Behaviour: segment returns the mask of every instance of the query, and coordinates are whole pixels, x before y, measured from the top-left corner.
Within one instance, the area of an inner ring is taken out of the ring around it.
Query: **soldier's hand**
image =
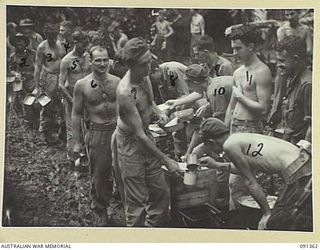
[[[159,113],[160,124],[165,124],[169,122],[169,118],[166,114],[162,113],[160,115]]]
[[[169,172],[170,173],[176,175],[174,176],[182,177],[183,173],[183,172],[180,168],[177,162],[171,159],[166,162],[166,166]]]
[[[169,106],[170,109],[174,109],[177,105],[177,101],[175,100],[169,100],[164,103]]]
[[[237,87],[233,87],[233,94],[236,99],[240,98],[243,94],[242,95],[241,89]]]
[[[218,164],[219,164],[217,161],[212,158],[208,156],[204,156],[206,157],[201,157],[199,160],[199,162],[200,164],[208,167],[209,168],[216,169],[218,168]]]
[[[203,116],[207,109],[207,105],[202,105],[204,106],[199,107],[195,113],[195,116],[198,117],[203,117]]]
[[[271,215],[266,215],[262,216],[262,217],[258,224],[258,230],[263,230],[267,229],[267,223]]]

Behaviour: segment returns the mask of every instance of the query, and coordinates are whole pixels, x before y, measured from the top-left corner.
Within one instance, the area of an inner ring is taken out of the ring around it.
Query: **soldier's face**
[[[240,39],[236,39],[231,41],[231,46],[233,50],[233,52],[238,60],[243,63],[247,61],[249,57],[252,53],[251,49],[243,43]]]
[[[145,54],[140,57],[132,67],[132,69],[137,73],[135,74],[142,76],[140,77],[144,77],[148,75],[149,75],[150,71],[151,51],[150,53],[149,49]]]
[[[107,73],[108,65],[109,61],[109,57],[107,51],[108,50],[96,50],[94,51],[93,51],[91,60],[92,66],[93,71],[97,73],[102,74]]]
[[[21,51],[22,51],[26,48],[26,44],[25,43],[23,40],[20,40],[16,42],[16,50],[20,52]]]
[[[294,57],[290,55],[284,50],[285,51],[277,52],[277,66],[281,75],[293,75],[296,71],[298,66],[298,62],[297,61]]]
[[[286,10],[285,12],[285,16],[286,18],[291,24],[296,23],[299,21],[299,16],[297,11],[293,10]]]

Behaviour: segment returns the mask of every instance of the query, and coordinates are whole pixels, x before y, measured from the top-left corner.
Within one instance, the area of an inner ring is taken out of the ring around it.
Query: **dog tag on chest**
[[[102,95],[103,99],[106,99],[107,97],[107,96],[104,92]]]

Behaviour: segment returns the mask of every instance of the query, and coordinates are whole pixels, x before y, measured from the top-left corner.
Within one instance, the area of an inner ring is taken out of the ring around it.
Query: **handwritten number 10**
[[[218,95],[217,94],[218,92],[219,95],[223,95],[225,92],[225,88],[224,87],[220,87],[217,91],[217,89],[214,90],[214,96]]]

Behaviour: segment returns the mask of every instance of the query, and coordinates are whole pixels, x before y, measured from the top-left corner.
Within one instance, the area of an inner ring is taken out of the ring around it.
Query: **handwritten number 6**
[[[96,82],[95,84],[93,79],[91,82],[91,86],[92,88],[96,88],[97,86]]]

